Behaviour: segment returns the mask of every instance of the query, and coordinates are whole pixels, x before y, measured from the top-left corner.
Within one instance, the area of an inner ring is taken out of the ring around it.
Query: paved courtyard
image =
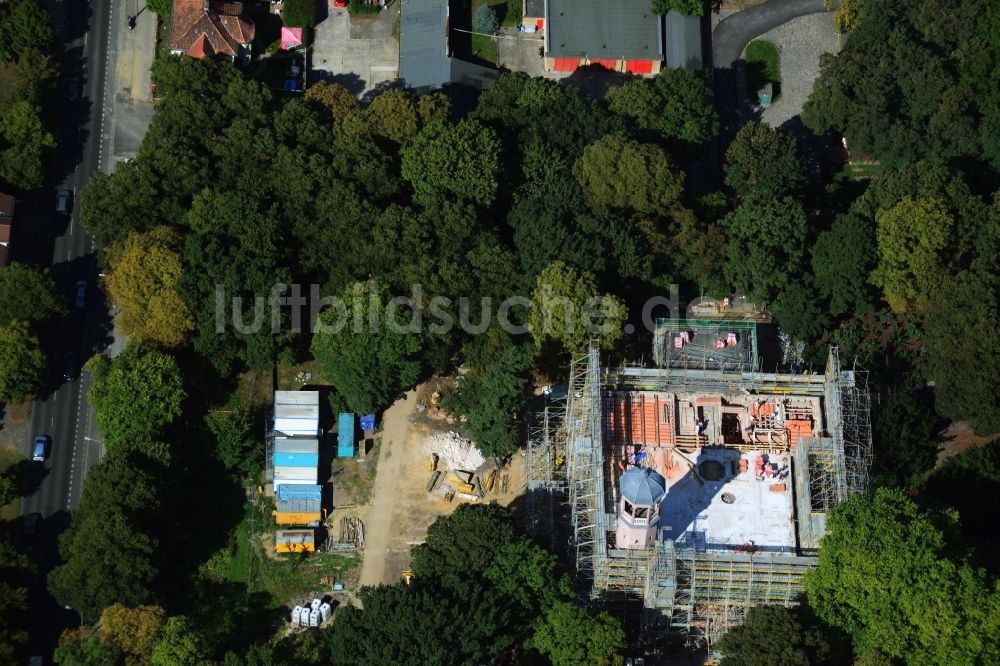
[[[830,13],[819,13],[796,18],[775,28],[756,38],[771,42],[778,48],[780,56],[781,82],[781,95],[771,107],[763,110],[761,121],[778,128],[800,114],[818,76],[820,56],[825,53],[838,53],[841,47],[840,36],[835,33]]]
[[[351,21],[346,9],[340,9],[330,6],[328,16],[316,26],[310,82],[321,80],[340,83],[356,96],[361,96],[396,79],[398,74],[399,47],[397,39],[392,36],[392,23],[399,10],[399,3],[393,3],[375,18]]]

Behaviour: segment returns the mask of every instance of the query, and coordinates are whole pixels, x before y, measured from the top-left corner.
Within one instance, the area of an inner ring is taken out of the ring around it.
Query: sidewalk
[[[150,86],[150,68],[155,57],[156,14],[144,7],[137,16],[135,30],[130,30],[125,26],[125,11],[116,11],[112,20],[121,20],[121,25],[117,32],[117,40],[113,45],[112,56],[114,63],[114,92],[112,104],[113,149],[112,153],[115,162],[135,156],[151,121],[153,113],[153,104]]]

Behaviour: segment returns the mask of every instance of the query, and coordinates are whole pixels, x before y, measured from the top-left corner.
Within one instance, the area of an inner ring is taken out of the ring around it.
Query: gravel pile
[[[427,437],[424,443],[424,451],[429,456],[436,453],[440,458],[450,469],[463,470],[476,470],[486,460],[471,441],[454,432],[446,433],[436,433]]]

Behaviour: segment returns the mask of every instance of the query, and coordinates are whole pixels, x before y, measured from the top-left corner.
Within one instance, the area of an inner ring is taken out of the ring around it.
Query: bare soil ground
[[[938,465],[942,464],[947,458],[958,454],[968,449],[1000,439],[1000,433],[987,436],[980,436],[975,434],[966,422],[954,422],[942,434],[944,439],[941,451],[938,456]]]
[[[463,501],[457,498],[449,502],[436,492],[428,494],[426,486],[431,477],[430,460],[423,449],[424,440],[430,433],[452,430],[455,424],[449,424],[446,416],[435,411],[430,396],[436,388],[437,383],[429,383],[409,392],[384,414],[383,432],[371,504],[367,507],[358,507],[352,515],[365,515],[365,545],[359,585],[391,584],[399,580],[403,571],[410,567],[410,547],[425,540],[427,528],[437,517],[450,514]],[[485,501],[495,500],[507,506],[524,484],[523,456],[514,456],[510,466],[502,472],[510,476],[507,494],[496,490],[486,495]],[[418,412],[417,405],[423,403],[424,409]]]

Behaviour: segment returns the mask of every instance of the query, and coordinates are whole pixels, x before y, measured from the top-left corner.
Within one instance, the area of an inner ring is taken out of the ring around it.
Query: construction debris
[[[356,517],[345,517],[341,518],[340,529],[340,536],[339,540],[340,544],[353,544],[354,547],[359,548],[364,547],[364,525],[360,518]]]
[[[433,491],[438,481],[442,475],[441,471],[434,471],[431,476],[426,488],[428,493]]]
[[[480,467],[486,460],[471,441],[454,432],[446,433],[436,433],[428,436],[424,443],[424,451],[430,456],[437,454],[447,467],[454,470],[474,470]]]

